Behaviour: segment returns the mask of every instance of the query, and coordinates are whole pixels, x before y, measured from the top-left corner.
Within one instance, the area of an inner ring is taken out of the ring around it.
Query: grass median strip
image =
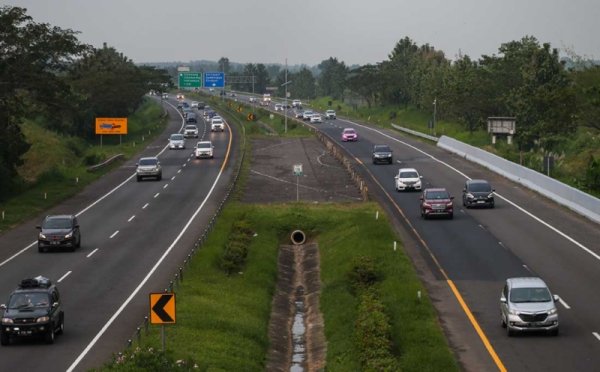
[[[190,360],[202,370],[236,370],[255,371],[264,370],[268,346],[268,326],[272,300],[277,278],[277,253],[280,244],[288,244],[290,233],[299,228],[306,233],[308,241],[318,242],[321,259],[321,310],[324,317],[327,342],[327,369],[333,371],[361,370],[356,327],[359,316],[360,301],[351,284],[350,273],[357,257],[370,257],[378,272],[377,294],[389,323],[390,353],[403,371],[446,371],[459,370],[455,360],[445,340],[435,312],[427,296],[417,297],[417,291],[426,292],[418,279],[410,262],[401,249],[394,251],[393,242],[396,238],[387,220],[383,218],[375,219],[376,203],[315,205],[302,203],[263,205],[230,203],[223,211],[214,229],[185,272],[183,282],[177,289],[177,325],[166,327],[168,356],[176,360]],[[243,219],[247,227],[254,232],[248,247],[248,256],[243,271],[228,275],[221,269],[219,264],[235,223]],[[151,327],[148,337],[142,337],[141,349],[160,349],[160,327]],[[130,361],[124,364],[113,364],[106,369],[124,369],[136,359],[123,358]]]

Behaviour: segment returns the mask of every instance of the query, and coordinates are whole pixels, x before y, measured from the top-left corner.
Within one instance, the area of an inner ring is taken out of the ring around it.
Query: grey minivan
[[[559,299],[557,295],[552,295],[544,281],[537,277],[519,277],[507,279],[500,298],[501,320],[502,326],[506,328],[508,336],[511,336],[518,332],[531,331],[545,331],[553,335],[558,335],[559,327],[557,309],[555,304]]]

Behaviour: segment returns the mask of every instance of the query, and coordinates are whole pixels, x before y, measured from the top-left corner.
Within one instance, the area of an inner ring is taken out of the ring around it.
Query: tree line
[[[20,124],[27,119],[44,118],[40,121],[47,128],[62,134],[90,139],[94,137],[94,117],[125,117],[135,111],[149,90],[163,90],[166,84],[171,84],[171,79],[166,71],[147,66],[138,67],[133,62],[111,47],[96,48],[80,42],[75,31],[35,22],[27,13],[25,8],[4,6],[0,8],[0,198],[10,195],[18,181],[17,169],[22,163],[22,156],[30,147],[20,129]]]

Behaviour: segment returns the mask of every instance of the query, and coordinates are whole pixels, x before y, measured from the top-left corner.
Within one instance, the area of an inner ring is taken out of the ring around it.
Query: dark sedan
[[[388,145],[374,145],[373,148],[372,156],[372,160],[373,164],[380,163],[385,163],[392,164],[393,160],[392,151]]]
[[[466,208],[475,207],[485,207],[494,208],[495,201],[494,200],[494,190],[487,180],[475,179],[473,180],[467,180],[463,189],[462,202]]]
[[[67,248],[73,251],[81,245],[81,237],[78,220],[75,215],[56,215],[52,216],[47,216],[42,223],[42,225],[37,227],[40,231],[38,237],[38,248],[39,252],[45,252],[50,249],[59,248]]]

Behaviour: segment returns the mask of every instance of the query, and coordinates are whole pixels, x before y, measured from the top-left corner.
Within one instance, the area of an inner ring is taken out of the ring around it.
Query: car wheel
[[[52,326],[45,335],[44,338],[44,339],[47,344],[53,344],[55,339],[55,332]]]
[[[507,331],[507,335],[508,337],[512,337],[512,336],[516,335],[516,331],[512,330],[509,326],[506,327]]]
[[[162,174],[161,174],[157,176],[157,181],[161,181],[162,179]]]
[[[10,341],[10,339],[9,335],[3,332],[1,333],[0,334],[0,344],[4,346],[5,346],[9,345]]]
[[[81,244],[81,235],[79,235],[79,239],[78,239],[76,244],[76,248],[80,248]]]
[[[141,181],[141,177],[139,176],[137,176],[137,182],[140,182]]]
[[[63,334],[64,332],[64,314],[61,318],[61,319],[58,331],[57,330],[57,334]]]
[[[490,208],[492,209],[496,208],[495,207],[494,203],[491,203]]]
[[[448,218],[452,220],[453,218],[453,213],[451,214],[449,214]]]
[[[506,321],[505,321],[503,316],[501,314],[501,324],[502,328],[506,328],[507,326]]]
[[[558,336],[559,332],[559,328],[557,328],[549,332],[551,336]]]

